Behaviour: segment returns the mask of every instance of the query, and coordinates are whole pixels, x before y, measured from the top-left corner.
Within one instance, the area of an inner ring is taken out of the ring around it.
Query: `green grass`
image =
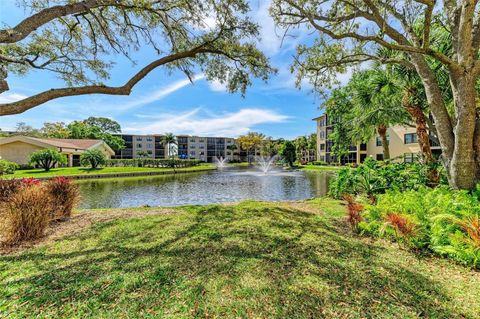
[[[178,208],[175,214],[116,220],[97,224],[88,230],[45,246],[14,255],[0,256],[0,317],[7,318],[300,318],[477,318],[480,311],[480,274],[446,260],[412,254],[395,244],[358,237],[345,228],[343,206],[338,202],[327,199],[318,199],[306,204],[262,203],[249,201],[229,206],[195,206]],[[321,208],[325,213],[312,213],[312,208]]]
[[[297,167],[303,170],[322,171],[337,171],[345,167],[341,166],[330,166],[312,165],[300,165]]]
[[[16,178],[39,177],[68,176],[89,175],[106,174],[129,173],[143,172],[174,171],[170,168],[156,168],[134,167],[105,167],[94,169],[79,167],[70,167],[66,168],[56,168],[46,172],[42,169],[22,170],[18,170],[13,174],[4,176],[7,178]],[[201,165],[185,168],[177,168],[176,171],[206,170],[213,169],[216,167],[210,165]]]

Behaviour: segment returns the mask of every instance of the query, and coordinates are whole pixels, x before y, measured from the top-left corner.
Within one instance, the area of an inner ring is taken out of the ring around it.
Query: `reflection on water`
[[[275,171],[265,174],[257,170],[235,169],[222,170],[199,173],[115,179],[85,180],[77,182],[80,190],[81,198],[80,208],[136,207],[145,205],[154,206],[174,206],[190,204],[203,204],[240,201],[249,199],[256,200],[267,200],[271,201],[304,199],[324,195],[328,189],[329,180],[332,175],[327,172],[287,171]]]

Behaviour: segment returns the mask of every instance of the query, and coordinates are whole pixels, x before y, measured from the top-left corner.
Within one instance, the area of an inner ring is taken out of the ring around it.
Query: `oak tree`
[[[0,94],[9,90],[8,74],[24,75],[36,71],[53,73],[67,84],[63,88],[53,88],[14,102],[0,104],[0,115],[5,115],[21,113],[48,101],[63,97],[90,94],[129,95],[136,84],[155,69],[162,66],[169,70],[181,70],[192,80],[193,72],[204,72],[208,80],[217,80],[225,84],[230,91],[244,91],[251,82],[251,76],[265,79],[272,70],[267,59],[254,45],[258,34],[258,26],[245,15],[249,12],[248,0],[161,0],[57,0],[31,0],[18,2],[30,15],[15,25],[0,30]],[[133,67],[131,78],[122,80],[123,84],[116,86],[107,84],[117,56],[122,56],[141,67]],[[134,52],[148,47],[157,57],[151,61],[135,62]]]

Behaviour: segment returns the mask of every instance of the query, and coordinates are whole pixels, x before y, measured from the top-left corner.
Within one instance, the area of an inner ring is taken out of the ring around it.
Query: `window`
[[[148,137],[145,139],[149,142],[153,141],[152,137]]]
[[[376,160],[381,161],[383,161],[384,157],[383,154],[376,154]]]
[[[191,139],[190,140],[191,143],[195,143],[196,140],[193,138]]]
[[[231,152],[228,152],[225,154],[230,155],[231,155]]]
[[[325,139],[325,131],[320,131],[320,139]]]
[[[199,141],[200,143],[204,143],[204,139],[200,139]]]
[[[323,151],[325,150],[325,144],[320,144],[320,150]]]
[[[147,152],[150,156],[151,155],[153,154],[151,150],[147,150]]]
[[[325,118],[326,117],[324,117],[320,119],[319,124],[320,127],[324,127],[326,123]]]
[[[227,140],[227,144],[231,144],[231,140]]]
[[[404,162],[409,163],[410,163],[414,162],[415,158],[415,154],[413,153],[405,153],[404,156]]]
[[[190,155],[193,156],[195,156],[196,152],[194,151],[190,151]]]
[[[382,138],[379,136],[377,136],[376,139],[376,146],[378,147],[382,146]],[[386,137],[388,142],[390,142],[390,139],[388,134]]]
[[[198,147],[201,149],[204,149],[204,146],[202,145]]]
[[[190,145],[191,150],[192,149],[195,149],[197,147],[194,145]]]
[[[366,151],[367,149],[367,144],[363,143],[361,143],[360,146],[360,151]]]
[[[142,148],[142,144],[140,143],[138,143],[137,146],[137,148]]]
[[[137,136],[136,139],[136,141],[142,141],[142,137],[141,136]]]
[[[409,133],[404,135],[404,144],[412,144],[417,142],[417,137],[416,133]]]
[[[152,149],[153,148],[153,144],[149,143],[148,145],[147,143],[147,148]]]

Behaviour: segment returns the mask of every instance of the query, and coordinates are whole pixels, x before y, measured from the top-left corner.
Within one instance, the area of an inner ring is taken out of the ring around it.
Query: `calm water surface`
[[[174,206],[192,204],[204,204],[228,202],[233,202],[243,200],[265,200],[272,201],[305,199],[324,195],[328,189],[328,183],[333,174],[326,172],[291,171],[276,170],[265,174],[255,169],[224,169],[210,172],[144,177],[137,177],[117,179],[106,179],[78,181],[81,197],[80,208],[136,207],[145,205],[154,206]]]

